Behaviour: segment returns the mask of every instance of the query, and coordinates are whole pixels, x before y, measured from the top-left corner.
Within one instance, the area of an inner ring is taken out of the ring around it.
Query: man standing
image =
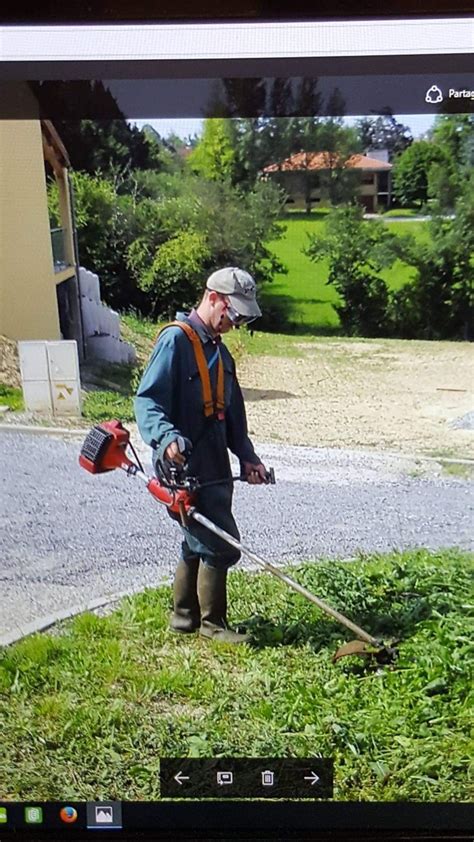
[[[234,327],[250,323],[262,314],[256,300],[256,285],[251,275],[239,268],[227,267],[210,274],[199,306],[187,315],[179,313],[176,321],[161,331],[141,381],[135,401],[137,424],[142,437],[155,451],[155,462],[183,465],[186,459],[178,446],[183,437],[192,444],[188,461],[188,474],[213,484],[197,491],[196,509],[240,541],[240,537],[232,512],[233,487],[228,448],[239,458],[242,476],[252,485],[267,482],[266,469],[256,454],[248,435],[245,407],[232,356],[221,340],[222,335]],[[193,520],[183,529],[182,557],[177,567],[174,582],[174,608],[170,625],[174,631],[186,633],[198,631],[204,636],[228,643],[245,643],[248,637],[230,629],[227,624],[227,572],[240,558],[240,552]]]

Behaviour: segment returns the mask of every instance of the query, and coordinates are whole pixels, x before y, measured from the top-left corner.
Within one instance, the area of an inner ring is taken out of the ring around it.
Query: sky
[[[132,121],[140,128],[146,124],[152,125],[161,137],[166,137],[170,134],[175,134],[183,138],[201,133],[202,125],[203,120],[197,119],[187,119],[147,119]],[[435,117],[429,114],[419,115],[407,114],[394,115],[398,122],[409,127],[415,139],[424,134],[433,124]],[[351,125],[360,118],[355,116],[344,118],[346,124]]]

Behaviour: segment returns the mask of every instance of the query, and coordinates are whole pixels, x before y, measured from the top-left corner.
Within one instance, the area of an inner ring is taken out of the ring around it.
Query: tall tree
[[[356,123],[357,128],[363,149],[387,149],[388,153],[389,161],[392,161],[396,155],[402,152],[412,144],[413,138],[409,128],[398,122],[391,112],[387,110],[387,113],[383,113],[376,117],[365,117]]]
[[[190,168],[203,177],[211,181],[220,181],[232,178],[234,170],[235,156],[233,130],[232,121],[225,118],[209,118],[204,121],[204,128],[202,138],[188,158]]]
[[[434,126],[430,133],[430,139],[442,153],[442,161],[433,164],[429,172],[428,181],[428,190],[430,197],[434,199],[439,210],[447,212],[453,210],[458,196],[462,193],[465,184],[474,168],[474,116],[466,114],[440,115],[436,118]]]
[[[123,174],[135,169],[160,169],[158,150],[137,127],[129,124],[123,119],[107,120],[88,120],[56,120],[55,125],[68,152],[73,169],[93,174],[99,171],[106,176],[114,176],[119,172]]]
[[[397,200],[404,206],[416,205],[420,206],[427,202],[429,195],[429,176],[433,165],[449,166],[450,161],[443,149],[434,143],[422,140],[415,142],[395,159],[393,170],[393,178],[394,190]]]
[[[474,335],[474,174],[464,184],[457,198],[453,215],[449,217],[435,212],[428,226],[430,237],[428,241],[418,241],[410,234],[395,239],[397,257],[417,270],[414,279],[392,294],[392,309],[396,335],[408,338],[448,339],[461,338],[473,341]]]
[[[431,141],[442,148],[449,156],[457,166],[462,168],[474,166],[474,114],[457,114],[455,115],[438,115],[429,136]]]
[[[325,235],[314,234],[309,237],[309,244],[303,251],[313,262],[328,261],[329,269],[327,284],[333,285],[339,294],[342,303],[334,305],[345,333],[349,335],[380,336],[387,333],[387,308],[389,297],[387,285],[379,275],[381,270],[392,263],[394,258],[387,246],[391,235],[382,223],[368,223],[363,221],[363,210],[359,205],[335,209],[327,217]]]

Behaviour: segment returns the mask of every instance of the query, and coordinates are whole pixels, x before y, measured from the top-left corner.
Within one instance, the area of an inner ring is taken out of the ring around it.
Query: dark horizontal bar
[[[409,78],[392,74],[374,76],[266,77],[209,79],[205,78],[140,80],[132,79],[86,80],[31,82],[0,82],[0,119],[32,119],[39,116],[53,120],[97,119],[200,118],[217,116],[238,117],[342,116],[374,115],[386,113],[399,114],[421,114],[468,113],[474,111],[474,98],[448,98],[449,88],[468,91],[470,79],[458,71],[447,74],[414,75]],[[440,87],[446,96],[439,105],[425,103],[425,93],[434,83]],[[282,81],[291,83],[290,90],[285,90]]]
[[[109,78],[119,79],[200,78],[274,76],[330,76],[395,74],[400,75],[444,73],[472,73],[474,69],[473,54],[448,54],[349,56],[295,57],[176,60],[156,60],[138,59],[79,61],[0,61],[0,80],[18,79],[92,79]]]
[[[92,4],[86,4],[81,0],[68,0],[67,5],[60,5],[54,0],[44,0],[40,7],[33,8],[28,4],[20,4],[14,0],[2,0],[2,20],[6,23],[16,23],[41,24],[46,22],[61,24],[113,22],[133,23],[154,22],[191,22],[195,21],[222,22],[293,20],[306,20],[343,18],[358,19],[362,17],[418,17],[425,15],[452,17],[456,14],[468,14],[472,12],[472,3],[468,0],[420,0],[415,4],[410,0],[393,0],[385,6],[375,3],[371,0],[358,0],[357,5],[351,0],[331,0],[331,3],[308,4],[307,0],[294,0],[290,3],[283,0],[228,0],[223,5],[222,0],[203,0],[197,5],[194,0],[182,0],[178,2],[163,0],[158,4],[152,0],[114,0],[113,4],[108,0],[97,0]]]
[[[311,839],[317,839],[316,832],[346,832],[345,839],[350,840],[353,834],[362,834],[365,840],[378,831],[389,831],[395,839],[397,834],[422,834],[442,835],[446,838],[466,838],[474,826],[474,804],[460,803],[429,803],[409,802],[363,803],[355,800],[350,802],[318,802],[296,801],[275,802],[259,801],[143,802],[121,802],[123,832],[153,831],[156,838],[167,831],[180,832],[192,832],[194,840],[200,837],[200,830],[208,840],[211,833],[226,830],[232,832],[252,831],[252,835],[268,833],[278,831],[282,838],[286,832],[300,835],[305,831],[311,832]],[[11,813],[9,825],[2,825],[1,834],[2,840],[16,830],[15,838],[20,839],[30,833],[37,840],[43,831],[62,829],[62,840],[66,835],[76,838],[76,833],[86,826],[86,804],[66,801],[54,803],[32,803],[43,808],[44,821],[42,826],[26,826],[23,819],[24,807],[30,802],[10,804],[4,801],[0,806],[6,806]],[[66,827],[58,817],[59,811],[66,802],[75,807],[79,816],[77,824]],[[110,837],[117,833],[110,830]]]

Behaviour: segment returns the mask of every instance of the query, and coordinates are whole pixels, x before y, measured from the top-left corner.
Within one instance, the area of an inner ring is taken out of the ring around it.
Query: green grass
[[[121,314],[121,325],[132,332],[136,336],[137,334],[149,342],[154,342],[156,338],[159,328],[159,324],[151,320],[132,313]]]
[[[470,465],[459,463],[445,463],[442,465],[443,471],[446,475],[468,480],[469,479],[474,479],[474,464]]]
[[[87,393],[83,401],[83,409],[82,413],[83,417],[91,421],[97,422],[116,418],[125,421],[134,421],[135,417],[133,409],[133,395],[124,395],[112,390],[98,390]]]
[[[393,266],[380,272],[380,277],[384,279],[390,289],[397,290],[414,278],[416,273],[415,269],[399,260],[397,260]],[[397,222],[391,222],[387,229],[392,233],[398,236],[402,236],[408,234],[412,234],[418,242],[429,242],[429,231],[426,223],[414,221],[409,223]]]
[[[139,381],[140,374],[149,357],[161,324],[139,317],[132,313],[121,314],[121,337],[134,346],[137,353],[137,366],[110,364],[94,366],[94,375],[99,379],[104,379],[104,388],[88,392],[83,400],[83,416],[92,421],[98,422],[116,417],[126,422],[135,420],[133,401]],[[112,383],[116,388],[111,388]]]
[[[22,411],[24,408],[23,394],[21,389],[8,386],[0,383],[0,405],[8,405],[12,411]]]
[[[418,216],[422,213],[419,208],[393,208],[383,213],[383,218],[400,217],[414,217]]]
[[[258,356],[268,355],[293,358],[305,356],[305,344],[311,345],[311,337],[299,336],[294,336],[278,333],[265,333],[258,330],[252,333],[246,329],[241,329],[225,335],[224,340],[230,351],[237,360],[243,355]],[[331,341],[330,338],[323,337],[323,341]]]
[[[159,797],[159,757],[332,756],[335,762],[335,800],[465,801],[471,797],[467,775],[472,751],[468,731],[472,718],[472,692],[469,674],[469,652],[472,645],[472,557],[454,550],[430,554],[424,551],[361,559],[353,563],[304,564],[291,572],[302,583],[376,635],[399,638],[400,658],[393,667],[382,668],[351,658],[333,665],[331,656],[347,636],[337,624],[268,575],[234,571],[230,578],[231,620],[245,620],[254,637],[254,646],[228,647],[195,637],[179,638],[167,630],[171,591],[164,586],[124,600],[118,610],[103,619],[88,613],[62,625],[59,635],[34,635],[0,653],[0,789],[3,799],[32,800],[153,799]]]
[[[339,298],[334,288],[326,283],[328,275],[328,262],[324,260],[314,264],[301,250],[308,245],[308,233],[324,236],[326,212],[320,211],[307,216],[303,213],[288,214],[285,218],[286,234],[280,239],[269,244],[270,248],[288,269],[288,273],[276,275],[274,281],[266,286],[262,297],[263,306],[274,304],[284,309],[294,330],[332,334],[338,332],[339,322],[334,306],[338,302]],[[391,268],[381,272],[381,276],[392,289],[398,289],[413,277],[414,270],[398,260]],[[419,240],[429,238],[426,223],[413,221],[408,223],[390,223],[389,230],[396,235],[412,233]]]
[[[328,264],[326,260],[314,264],[302,251],[309,243],[308,234],[324,234],[325,226],[324,221],[326,214],[319,212],[308,215],[294,213],[289,215],[283,220],[287,231],[282,238],[269,244],[270,248],[288,269],[287,275],[276,275],[272,283],[267,285],[263,301],[263,307],[266,299],[284,307],[289,321],[299,328],[318,326],[319,330],[335,331],[338,327],[338,318],[333,306],[339,299],[336,291],[325,283],[328,272]]]

